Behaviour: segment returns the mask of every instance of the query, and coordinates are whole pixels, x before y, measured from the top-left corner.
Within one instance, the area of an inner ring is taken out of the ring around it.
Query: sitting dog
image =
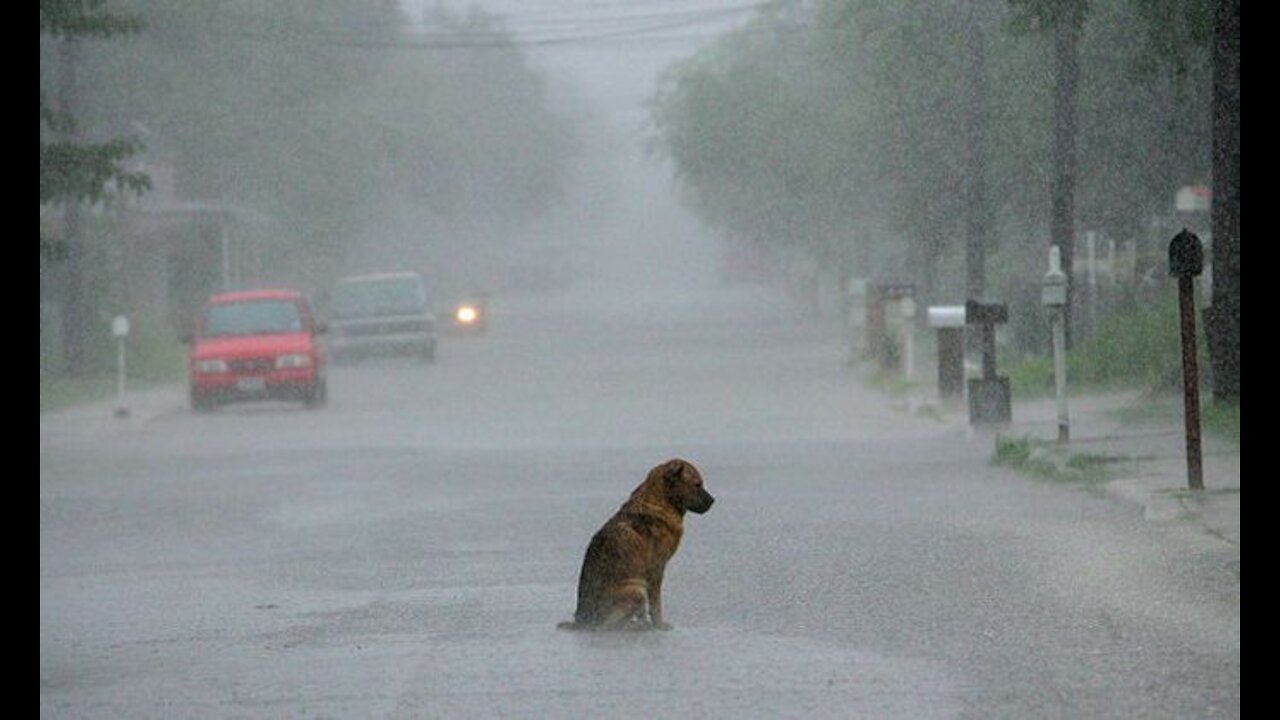
[[[563,629],[672,629],[664,618],[661,592],[665,567],[678,548],[682,536],[684,512],[705,513],[715,500],[704,488],[700,473],[690,462],[674,459],[654,467],[621,507],[592,538],[586,551],[579,579],[577,607],[573,621],[558,624]]]

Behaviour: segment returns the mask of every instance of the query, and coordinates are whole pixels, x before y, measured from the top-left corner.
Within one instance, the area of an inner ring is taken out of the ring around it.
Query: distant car
[[[410,355],[427,362],[435,362],[437,344],[435,315],[429,308],[425,284],[418,274],[410,272],[392,272],[344,277],[336,283],[329,296],[331,351],[335,362],[348,362],[375,355]]]
[[[327,399],[325,356],[316,335],[325,329],[316,323],[307,302],[299,292],[286,289],[272,289],[215,294],[204,306],[191,341],[188,363],[190,402],[193,409],[203,411],[228,402],[271,399],[300,401],[309,406],[321,406]]]

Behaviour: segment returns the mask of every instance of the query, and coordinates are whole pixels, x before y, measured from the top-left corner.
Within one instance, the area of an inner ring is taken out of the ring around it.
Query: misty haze
[[[324,0],[288,1],[41,0],[40,419],[40,717],[54,718],[217,717],[1236,717],[1240,716],[1238,0],[1034,0],[639,0]],[[641,599],[617,632],[570,632],[588,543],[652,470],[677,457],[695,465],[716,505],[689,511],[668,484],[635,521],[637,547],[678,525],[678,553],[628,585]]]

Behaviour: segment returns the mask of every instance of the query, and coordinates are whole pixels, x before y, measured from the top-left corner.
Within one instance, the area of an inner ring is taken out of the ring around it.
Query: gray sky
[[[553,81],[575,82],[596,109],[630,137],[639,132],[645,121],[644,100],[652,95],[658,75],[669,63],[693,53],[698,47],[752,16],[754,10],[764,4],[756,0],[483,0],[467,3],[446,3],[456,9],[474,5],[503,18],[508,29],[525,44],[530,60],[547,71]],[[436,0],[408,0],[416,20],[424,8],[433,7]]]

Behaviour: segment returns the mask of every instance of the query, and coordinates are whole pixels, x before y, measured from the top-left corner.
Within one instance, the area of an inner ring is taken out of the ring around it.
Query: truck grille
[[[341,331],[344,336],[368,336],[421,333],[428,332],[431,326],[428,322],[413,320],[415,321],[402,321],[371,323],[345,326]]]
[[[275,358],[249,358],[228,361],[228,365],[231,372],[243,374],[264,374],[269,373],[275,369]]]

